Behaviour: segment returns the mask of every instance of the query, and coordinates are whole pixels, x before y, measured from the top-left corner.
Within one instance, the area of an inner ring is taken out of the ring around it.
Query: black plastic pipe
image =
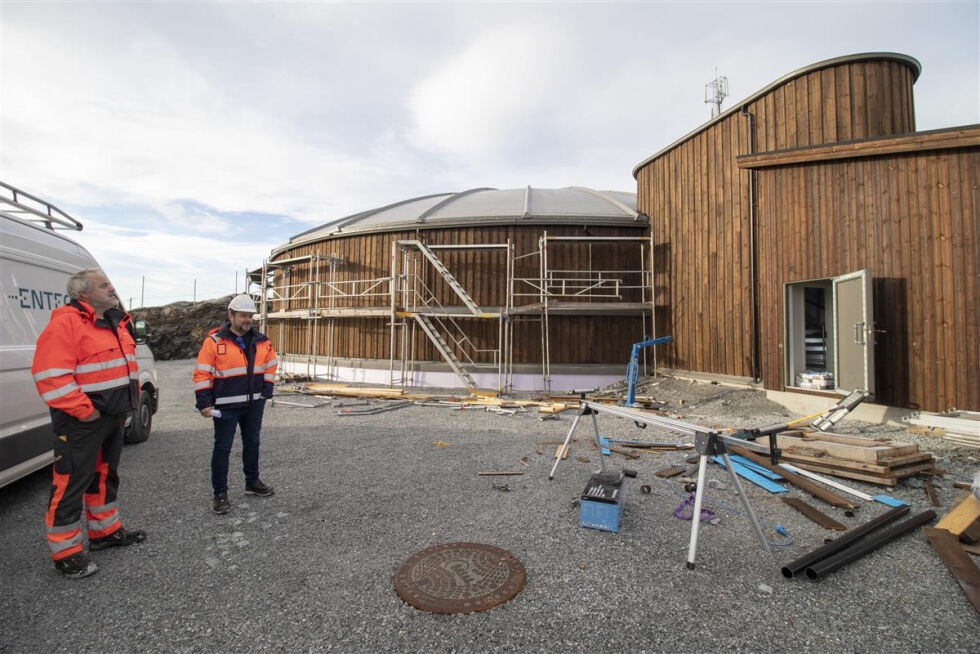
[[[835,555],[818,562],[806,568],[805,572],[808,579],[816,579],[837,569],[859,558],[883,545],[904,535],[935,519],[937,514],[931,510],[927,510],[903,522],[891,526],[859,543],[847,548]]]
[[[847,547],[852,543],[866,534],[904,515],[910,511],[910,507],[906,505],[891,510],[874,519],[855,528],[829,543],[793,561],[782,568],[783,577],[792,578],[813,564],[821,560],[834,555]]]

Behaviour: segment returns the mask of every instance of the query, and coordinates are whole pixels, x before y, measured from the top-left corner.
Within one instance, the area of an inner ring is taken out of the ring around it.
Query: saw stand
[[[583,416],[587,415],[591,416],[594,432],[595,444],[599,451],[600,467],[595,473],[603,483],[621,483],[624,477],[622,469],[617,471],[607,464],[606,457],[602,455],[603,447],[600,442],[600,435],[596,417],[598,412],[594,404],[583,399],[578,413],[575,418],[563,444],[556,454],[556,460],[549,474],[549,480],[553,479],[558,466],[569,446],[571,438]]]
[[[753,434],[744,430],[740,432],[751,438],[745,439],[724,435],[697,425],[670,418],[619,406],[607,405],[582,399],[579,411],[561,447],[556,454],[556,460],[549,474],[549,480],[553,479],[557,468],[582,417],[587,415],[592,417],[596,448],[599,448],[601,467],[595,473],[605,481],[617,483],[623,480],[623,471],[611,469],[601,452],[602,448],[596,414],[607,413],[631,420],[639,427],[644,428],[649,425],[694,437],[696,449],[700,456],[695,504],[692,516],[692,526],[687,564],[687,569],[694,569],[701,510],[703,499],[708,456],[721,456],[725,464],[742,505],[749,517],[763,547],[771,553],[770,547],[729,458],[727,444],[739,445],[747,449],[762,453],[770,453],[770,449],[754,442]],[[785,425],[773,429],[786,429]]]
[[[745,446],[746,442],[741,439],[728,437],[713,431],[709,432],[699,431],[695,437],[695,447],[699,454],[699,466],[694,507],[693,506],[691,533],[686,567],[692,571],[695,567],[696,552],[700,523],[700,519],[705,483],[705,479],[708,457],[713,456],[720,456],[724,462],[740,501],[751,521],[755,531],[763,547],[771,554],[771,548],[765,536],[729,458],[726,441]]]

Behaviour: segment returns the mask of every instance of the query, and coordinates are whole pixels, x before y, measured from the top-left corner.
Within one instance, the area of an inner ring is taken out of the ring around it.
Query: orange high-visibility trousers
[[[121,454],[126,414],[104,415],[98,420],[86,423],[67,416],[55,422],[55,460],[52,470],[52,487],[45,522],[52,559],[59,560],[81,552],[83,548],[82,510],[84,506],[89,538],[98,538],[110,535],[121,528],[116,499],[119,481],[117,470]]]

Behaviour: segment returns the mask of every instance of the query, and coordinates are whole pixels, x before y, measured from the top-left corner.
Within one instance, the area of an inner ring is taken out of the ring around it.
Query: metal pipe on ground
[[[910,507],[902,506],[891,510],[874,519],[859,526],[827,544],[791,562],[782,568],[783,577],[791,578],[823,559],[834,555],[843,550],[863,536],[896,519],[905,515],[910,511]]]
[[[412,401],[404,401],[398,403],[382,406],[371,407],[362,409],[356,408],[341,409],[336,414],[340,416],[363,415],[374,415],[407,407],[414,404]]]
[[[930,522],[936,518],[936,513],[931,510],[927,510],[903,522],[899,523],[871,536],[864,541],[846,549],[831,557],[818,562],[806,568],[805,573],[809,579],[817,579],[859,558],[885,544]]]

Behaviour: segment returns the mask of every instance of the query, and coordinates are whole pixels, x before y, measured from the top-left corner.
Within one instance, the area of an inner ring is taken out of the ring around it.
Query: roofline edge
[[[652,162],[691,138],[738,111],[744,106],[796,78],[821,69],[842,64],[878,59],[886,59],[895,60],[910,66],[914,70],[913,85],[921,74],[921,63],[913,57],[901,53],[887,52],[868,52],[841,56],[814,63],[787,74],[774,81],[762,89],[735,104],[730,108],[672,143],[633,167],[632,176],[636,180],[640,170]]]

